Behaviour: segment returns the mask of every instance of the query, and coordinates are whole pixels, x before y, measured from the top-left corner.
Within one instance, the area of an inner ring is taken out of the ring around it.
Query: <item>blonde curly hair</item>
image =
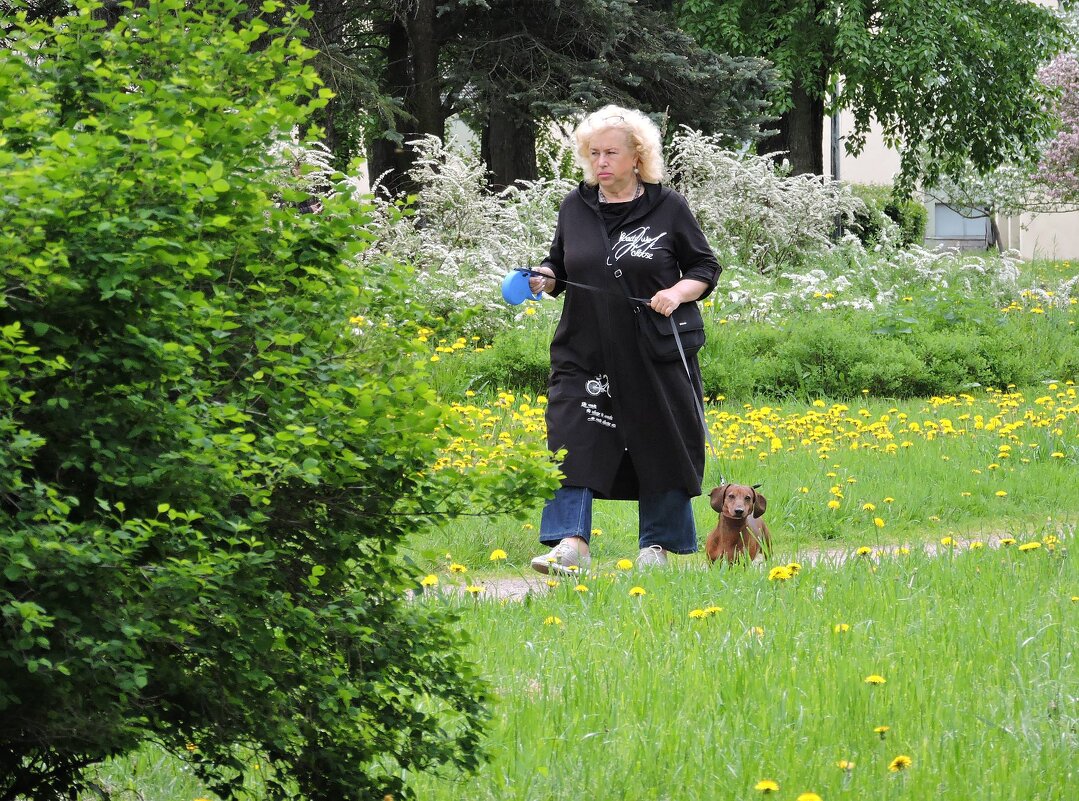
[[[650,118],[640,111],[613,105],[608,105],[585,117],[574,131],[575,153],[578,164],[583,169],[585,182],[593,186],[598,183],[589,156],[591,138],[598,134],[610,130],[620,130],[624,131],[638,158],[638,173],[641,180],[648,183],[660,183],[665,177],[665,171],[660,130]]]

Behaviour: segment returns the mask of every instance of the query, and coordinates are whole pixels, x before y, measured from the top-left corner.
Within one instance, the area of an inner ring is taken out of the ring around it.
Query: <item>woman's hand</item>
[[[693,279],[682,279],[673,286],[656,292],[650,300],[649,307],[656,312],[668,317],[683,303],[699,299],[709,287],[706,283]]]
[[[667,289],[661,290],[651,297],[649,306],[654,311],[667,317],[671,315],[683,301],[682,294],[672,287]]]
[[[547,278],[535,275],[530,275],[529,282],[530,291],[534,294],[542,292],[551,293],[555,288],[555,281],[553,271],[544,264],[532,269],[532,273],[541,273],[551,277]]]

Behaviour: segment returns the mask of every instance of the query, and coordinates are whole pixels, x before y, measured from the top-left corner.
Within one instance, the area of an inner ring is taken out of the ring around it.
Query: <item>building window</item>
[[[935,238],[960,239],[976,239],[984,241],[988,241],[989,225],[989,218],[986,210],[979,208],[955,208],[941,204],[936,204],[934,210],[934,234]]]

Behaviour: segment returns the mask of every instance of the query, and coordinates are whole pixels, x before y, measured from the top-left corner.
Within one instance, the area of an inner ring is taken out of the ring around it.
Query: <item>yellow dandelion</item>
[[[494,549],[491,553],[489,557],[489,561],[498,561],[507,559],[507,554],[504,550],[500,549]]]
[[[844,633],[849,632],[850,628],[851,628],[849,624],[845,623],[836,623],[833,628],[834,633]]]
[[[469,594],[476,595],[484,592],[484,588],[482,586],[474,585],[470,585],[466,587],[466,590]]]
[[[940,539],[940,544],[946,546],[952,546],[956,545],[955,540],[950,536],[946,536]]]
[[[879,517],[875,517],[873,521],[875,526],[878,528],[883,528],[885,525],[885,521]]]
[[[779,788],[778,783],[770,779],[766,779],[758,782],[754,787],[755,790],[765,794],[778,792]]]
[[[434,587],[438,585],[439,581],[438,577],[434,574],[428,574],[420,582],[423,587]]]
[[[793,572],[787,566],[776,566],[771,569],[768,575],[768,581],[786,581],[793,577]]]
[[[786,565],[787,569],[791,571],[793,575],[801,571],[802,567],[800,563],[795,562],[791,562]]]
[[[603,530],[599,528],[593,528],[591,531],[591,535],[595,536],[599,536],[603,534]]]
[[[813,792],[806,792],[801,794],[797,797],[797,801],[822,801],[821,796]]]
[[[717,606],[709,606],[704,609],[706,616],[714,615],[724,610],[722,607]]]
[[[971,541],[968,546],[970,550],[976,550],[984,548],[984,542],[980,541]]]
[[[896,756],[889,765],[889,771],[894,772],[900,772],[910,767],[912,763],[911,757],[904,755]]]
[[[449,568],[450,571],[454,573],[463,573],[467,572],[468,568],[464,565],[459,563],[452,563]]]
[[[890,726],[885,725],[881,725],[874,728],[874,733],[878,734],[882,740],[884,740],[888,731],[890,731]]]
[[[632,597],[638,597],[643,596],[647,594],[645,589],[639,586],[635,586],[629,589],[629,595]]]
[[[752,626],[747,629],[747,634],[756,636],[761,639],[765,633],[764,628],[759,626]]]
[[[707,617],[707,613],[703,609],[697,608],[689,611],[689,617],[692,619],[703,619]]]
[[[1070,600],[1074,603],[1079,601],[1079,595],[1073,595]]]
[[[551,625],[558,626],[562,625],[563,621],[559,617],[551,615],[546,617],[543,622],[544,625],[551,626]]]
[[[556,579],[547,578],[546,582],[547,586],[553,588],[559,586],[560,582]]]
[[[835,510],[839,509],[841,505],[840,501],[833,499],[828,502],[827,507],[831,510]]]
[[[616,569],[624,571],[632,570],[635,564],[629,559],[624,558],[619,560],[616,564]]]
[[[863,511],[875,511],[876,507],[874,503],[868,502],[862,505]]]
[[[1016,539],[1011,537],[1005,537],[1000,540],[1000,544],[1003,546],[1010,546],[1016,544]]]
[[[582,584],[579,584],[574,587],[575,591],[579,593],[586,593],[589,591],[588,587]]]
[[[1032,541],[1023,544],[1019,546],[1018,551],[1030,551],[1035,550],[1041,547],[1041,543],[1036,541]]]
[[[886,679],[882,676],[877,674],[871,674],[864,679],[864,682],[871,685],[881,685],[886,683]]]
[[[842,770],[850,772],[855,766],[855,762],[844,759],[842,759],[837,761],[836,765]]]
[[[856,556],[868,556],[872,554],[872,549],[868,546],[860,546],[856,551]]]
[[[1008,493],[1003,490],[999,490],[994,493],[996,497],[1001,498],[1002,498],[1006,497]]]

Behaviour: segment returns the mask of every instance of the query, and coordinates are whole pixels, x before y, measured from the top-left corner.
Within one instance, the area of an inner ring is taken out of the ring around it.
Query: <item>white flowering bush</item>
[[[945,303],[949,298],[978,297],[1002,308],[1019,299],[1037,296],[1047,306],[1067,307],[1076,293],[1075,281],[1040,287],[1022,281],[1020,256],[1016,252],[973,254],[953,249],[898,248],[897,228],[885,226],[873,248],[867,251],[853,234],[831,241],[836,218],[848,221],[863,205],[848,187],[816,176],[789,176],[768,158],[725,152],[711,137],[683,128],[674,138],[669,163],[677,189],[685,195],[724,267],[723,277],[706,305],[716,319],[776,322],[789,314],[825,310],[881,311],[901,305],[908,296],[922,288]],[[466,309],[474,312],[458,331],[487,339],[537,313],[547,321],[557,312],[556,304],[505,305],[500,292],[501,279],[513,267],[535,265],[546,256],[553,234],[559,202],[576,183],[565,178],[523,182],[496,195],[487,189],[485,167],[475,156],[449,150],[434,136],[416,142],[420,155],[412,174],[421,189],[411,205],[393,202],[376,188],[370,232],[374,242],[361,256],[366,260],[392,260],[413,266],[413,297],[438,313]]]
[[[413,203],[405,206],[391,200],[376,187],[371,231],[376,237],[372,247],[362,255],[364,259],[390,259],[413,266],[416,297],[435,312],[471,309],[478,311],[466,324],[466,330],[486,336],[505,326],[524,311],[521,307],[508,307],[501,298],[500,284],[506,273],[516,267],[536,265],[547,255],[553,236],[559,202],[575,184],[567,179],[521,182],[495,195],[487,190],[485,165],[473,156],[447,149],[437,137],[429,136],[413,142],[420,155],[410,175],[421,188]]]
[[[831,251],[835,246],[831,238],[839,220],[848,225],[857,211],[864,210],[864,204],[852,192],[849,186],[814,175],[791,175],[784,169],[777,169],[770,157],[746,154],[740,156],[725,150],[715,137],[683,127],[674,135],[669,162],[670,172],[676,176],[675,187],[684,195],[700,221],[723,264],[746,266],[761,274],[783,274],[808,262],[821,253]],[[843,247],[855,246],[850,238],[842,242]]]

